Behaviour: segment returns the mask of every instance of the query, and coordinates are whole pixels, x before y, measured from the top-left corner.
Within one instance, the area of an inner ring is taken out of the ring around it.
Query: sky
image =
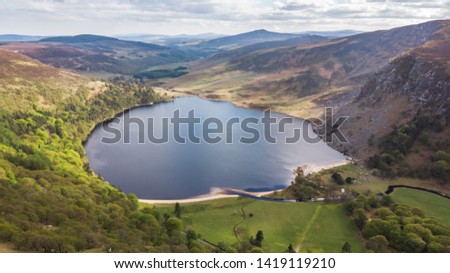
[[[364,31],[385,29],[439,19],[450,19],[450,1],[392,0],[282,0],[275,1],[263,0],[230,0],[226,1],[210,0],[192,0],[186,1],[164,0],[0,0],[0,34],[55,35],[72,35],[86,33],[105,35],[144,34],[164,34],[168,35],[209,33],[234,34],[259,29],[282,32],[324,31],[350,29]]]

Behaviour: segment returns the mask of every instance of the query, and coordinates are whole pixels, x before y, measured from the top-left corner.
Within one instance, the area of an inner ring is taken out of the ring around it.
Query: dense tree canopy
[[[118,252],[151,251],[188,251],[187,242],[179,231],[183,224],[179,219],[174,218],[164,219],[156,210],[149,208],[140,209],[137,197],[133,194],[127,195],[104,182],[89,169],[82,142],[96,123],[134,105],[155,101],[159,98],[151,88],[134,82],[107,83],[105,91],[90,97],[85,90],[80,89],[77,94],[59,102],[52,110],[35,105],[31,109],[25,101],[20,111],[0,109],[0,242],[12,242],[18,250],[51,252],[98,251]],[[197,246],[196,250],[205,248]]]
[[[441,115],[432,114],[418,113],[413,120],[396,128],[390,133],[379,139],[378,147],[380,152],[367,160],[367,167],[380,170],[380,175],[388,177],[400,176],[407,177],[417,177],[422,179],[431,178],[436,178],[444,182],[448,182],[450,178],[450,140],[446,137],[444,129],[449,127],[450,123],[450,112]],[[433,156],[414,163],[414,167],[404,159],[414,150],[416,154],[419,149],[425,149],[434,153]],[[373,143],[373,137],[369,141]]]
[[[402,205],[396,204],[388,196],[380,197],[373,195],[361,195],[353,201],[349,202],[347,206],[347,211],[351,216],[355,224],[361,231],[363,237],[367,239],[366,247],[369,251],[378,252],[388,252],[392,251],[411,252],[450,252],[450,227],[437,219],[426,216],[422,210]],[[377,198],[377,202],[373,201]],[[374,206],[375,202],[378,205]]]

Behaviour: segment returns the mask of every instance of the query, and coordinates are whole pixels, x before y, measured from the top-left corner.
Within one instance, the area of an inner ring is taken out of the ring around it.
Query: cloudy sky
[[[225,34],[233,34],[263,28],[273,31],[286,32],[298,32],[310,30],[329,30],[352,29],[365,31],[388,28],[438,19],[450,19],[450,1],[392,0],[282,0],[275,1],[265,0],[229,0],[225,1],[211,0],[192,0],[186,1],[164,0],[0,0],[0,34],[11,33],[42,35],[54,35],[88,33],[108,35],[139,33],[170,34],[191,34],[211,32]]]

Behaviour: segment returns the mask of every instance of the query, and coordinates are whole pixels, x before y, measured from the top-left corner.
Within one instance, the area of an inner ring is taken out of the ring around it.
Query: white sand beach
[[[139,202],[143,203],[152,204],[163,204],[188,203],[199,202],[218,199],[239,197],[241,193],[242,194],[258,197],[264,196],[272,193],[279,190],[259,192],[249,192],[244,190],[227,188],[213,188],[210,193],[190,198],[182,199],[170,199],[166,200],[160,199],[139,199]],[[342,161],[330,163],[322,164],[306,164],[303,166],[306,175],[323,170],[347,164],[350,162],[347,160],[342,160]]]
[[[306,175],[310,175],[308,174],[319,172],[323,170],[333,168],[339,166],[345,165],[349,163],[350,161],[346,159],[344,159],[342,160],[337,162],[320,164],[305,164],[304,173]]]

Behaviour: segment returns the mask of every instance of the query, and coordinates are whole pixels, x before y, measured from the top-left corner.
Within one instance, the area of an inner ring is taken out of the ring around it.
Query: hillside
[[[253,49],[259,48],[260,49],[278,47],[283,45],[271,44],[271,42],[280,42],[282,43],[287,40],[293,40],[296,38],[307,36],[313,36],[315,35],[301,34],[279,33],[267,31],[263,29],[234,35],[212,38],[201,40],[197,39],[196,41],[191,38],[174,38],[167,40],[170,46],[177,48],[185,52],[200,58],[210,57],[218,53],[224,53],[253,45],[257,46]],[[290,45],[293,43],[286,43],[286,45]],[[179,41],[177,44],[173,43]],[[248,51],[247,48],[244,52]]]
[[[125,41],[114,38],[94,35],[76,35],[78,36],[56,37],[47,38],[38,42],[18,43],[9,43],[0,46],[0,49],[16,51],[47,64],[60,68],[64,68],[74,70],[81,72],[98,73],[121,74],[132,75],[153,66],[194,60],[194,57],[179,50],[148,43],[129,41]]]
[[[446,27],[434,33],[431,40],[421,46],[409,50],[395,58],[391,59],[388,63],[373,74],[362,86],[357,97],[341,110],[342,115],[354,112],[361,113],[365,110],[364,115],[351,116],[351,121],[347,124],[349,132],[355,146],[354,152],[366,149],[368,144],[364,143],[363,139],[369,139],[368,134],[374,134],[380,136],[389,132],[393,126],[401,124],[412,119],[419,111],[440,114],[445,114],[448,110],[450,98],[450,56],[447,49],[450,45],[450,23],[446,22]],[[369,124],[368,128],[363,131],[362,127],[356,124]]]
[[[389,62],[389,60],[409,50],[420,46],[430,41],[439,39],[437,33],[441,30],[449,27],[449,21],[433,21],[425,23],[385,30],[364,33],[306,45],[302,44],[295,46],[257,50],[244,55],[232,56],[218,60],[213,58],[202,59],[193,64],[190,73],[178,79],[167,81],[167,86],[174,87],[180,91],[187,91],[206,96],[233,101],[243,107],[271,107],[275,110],[301,117],[319,116],[323,114],[323,107],[328,106],[340,107],[358,94],[360,88],[370,75]]]
[[[325,79],[332,80],[357,80],[362,76],[366,75],[385,63],[389,59],[401,53],[405,50],[422,44],[429,40],[431,35],[441,27],[441,23],[436,21],[418,25],[402,27],[385,31],[378,31],[366,33],[335,39],[323,44],[304,48],[300,47],[279,49],[259,53],[230,61],[231,66],[233,69],[254,71],[259,72],[270,72],[291,69],[322,69],[327,71],[332,74]],[[323,77],[326,73],[314,72]]]
[[[98,93],[105,88],[104,83],[89,80],[86,78],[67,71],[57,69],[51,66],[43,64],[24,55],[8,51],[0,50],[0,92],[2,99],[0,102],[0,108],[15,111],[25,108],[30,108],[34,105],[47,109],[54,109],[59,102],[75,94],[79,90],[85,88],[92,94]]]
[[[450,83],[449,64],[444,60],[431,60],[413,51],[395,59],[372,76],[361,88],[361,92],[352,103],[345,105],[339,113],[343,115],[348,115],[350,119],[344,128],[349,135],[352,146],[351,152],[365,158],[364,154],[368,147],[367,139],[372,135],[379,137],[391,131],[394,127],[410,121],[418,112],[426,112],[438,114],[443,114],[447,113],[450,101]]]
[[[137,198],[134,194],[127,195],[108,184],[90,170],[82,143],[95,124],[126,108],[139,104],[152,102],[159,99],[151,88],[132,82],[94,82],[87,78],[54,68],[17,53],[0,50],[0,90],[2,99],[0,103],[0,244],[12,246],[14,251],[37,252],[187,252],[195,246],[198,251],[209,251],[205,247],[187,238],[182,231],[182,222],[169,215],[164,218],[151,208],[140,209]]]
[[[447,142],[450,126],[450,56],[447,49],[450,45],[450,27],[447,26],[434,33],[431,40],[420,46],[409,50],[403,54],[393,59],[369,78],[362,86],[358,96],[339,111],[339,115],[346,115],[350,118],[342,128],[349,138],[349,144],[343,144],[333,143],[336,147],[347,151],[363,161],[369,159],[369,166],[381,169],[382,173],[387,176],[398,175],[405,176],[432,177],[445,181],[450,177],[450,161],[444,155],[450,152],[450,147]]]
[[[264,42],[254,44],[245,46],[215,54],[207,58],[207,60],[200,61],[206,66],[211,66],[219,62],[227,61],[228,60],[243,57],[254,52],[262,50],[269,49],[293,46],[298,46],[312,44],[325,41],[329,39],[323,36],[311,35],[305,35],[305,36],[287,39],[285,40],[280,40]]]

